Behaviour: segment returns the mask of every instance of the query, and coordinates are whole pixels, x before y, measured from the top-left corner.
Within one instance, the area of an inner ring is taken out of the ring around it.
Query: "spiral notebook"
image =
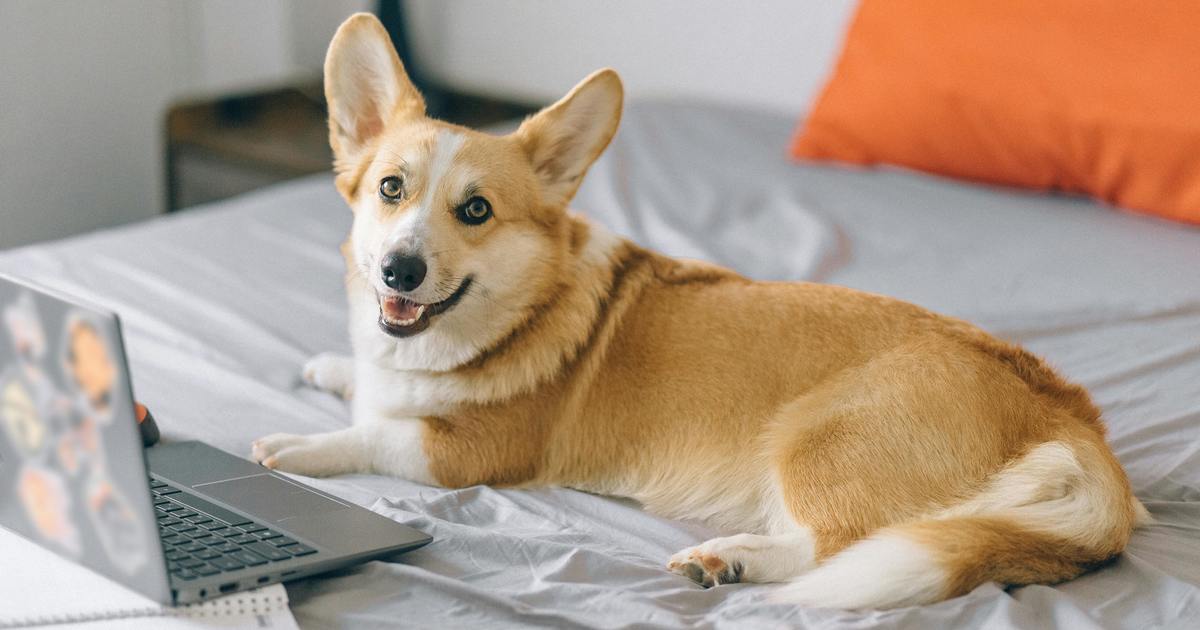
[[[51,552],[5,529],[0,528],[0,628],[36,628],[77,627],[88,630],[154,628],[260,628],[276,630],[297,630],[297,625],[289,609],[286,591],[281,584],[185,606],[167,607]]]

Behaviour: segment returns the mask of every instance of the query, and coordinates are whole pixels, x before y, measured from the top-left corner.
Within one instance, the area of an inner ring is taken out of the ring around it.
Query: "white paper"
[[[41,628],[71,627],[89,630],[139,628],[268,628],[282,630],[295,630],[297,626],[287,606],[286,590],[279,584],[177,608],[166,607],[109,579],[59,556],[5,529],[0,527],[0,628],[23,627],[31,623]],[[92,619],[71,623],[45,625],[45,619]]]

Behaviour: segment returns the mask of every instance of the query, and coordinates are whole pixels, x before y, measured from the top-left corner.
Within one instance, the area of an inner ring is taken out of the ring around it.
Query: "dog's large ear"
[[[350,17],[339,27],[330,44],[324,65],[325,93],[329,110],[330,140],[337,162],[336,170],[340,172],[351,166],[391,120],[399,116],[422,116],[425,110],[423,99],[408,77],[386,30],[374,15],[359,13]]]
[[[618,75],[613,69],[602,69],[593,73],[581,82],[559,101],[526,120],[515,133],[530,159],[542,185],[543,202],[549,206],[564,207],[576,192],[587,170],[608,145],[616,131],[620,120],[623,100],[623,87]]]

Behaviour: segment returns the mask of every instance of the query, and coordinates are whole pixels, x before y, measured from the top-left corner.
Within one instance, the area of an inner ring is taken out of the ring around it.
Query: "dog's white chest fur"
[[[462,385],[457,378],[442,373],[412,370],[394,370],[381,367],[372,361],[358,360],[355,365],[355,390],[353,402],[355,417],[416,418],[446,414],[467,399],[466,393],[461,390]]]

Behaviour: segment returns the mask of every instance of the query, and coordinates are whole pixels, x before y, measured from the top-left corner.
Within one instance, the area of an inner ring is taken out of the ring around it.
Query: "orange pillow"
[[[836,71],[793,140],[793,157],[861,164],[887,163],[965,179],[1048,190],[1081,192],[1120,206],[1181,221],[1200,223],[1200,3],[1196,0],[1159,0],[1149,3],[1110,0],[863,0],[850,29]]]

